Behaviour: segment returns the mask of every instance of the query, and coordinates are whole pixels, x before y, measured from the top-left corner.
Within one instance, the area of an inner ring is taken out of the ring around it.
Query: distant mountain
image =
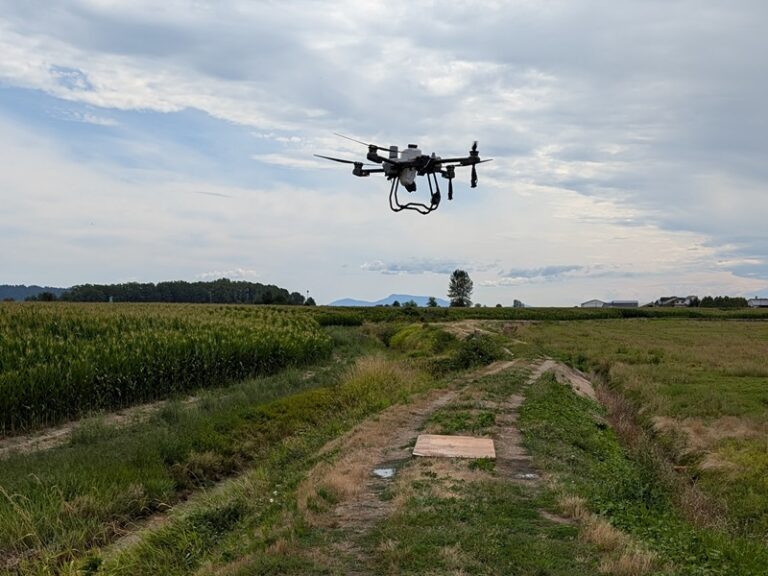
[[[0,285],[0,301],[8,299],[12,299],[16,301],[22,301],[31,296],[36,296],[43,292],[50,292],[54,294],[58,297],[65,292],[68,288],[50,287],[43,287],[35,285],[30,286],[22,285]]]
[[[346,298],[334,301],[329,304],[331,306],[357,306],[361,307],[391,305],[394,301],[398,301],[401,305],[412,300],[419,306],[426,307],[429,300],[429,296],[420,296],[404,294],[392,294],[377,301],[368,301]],[[449,301],[440,298],[436,298],[438,305],[444,307],[449,306]]]

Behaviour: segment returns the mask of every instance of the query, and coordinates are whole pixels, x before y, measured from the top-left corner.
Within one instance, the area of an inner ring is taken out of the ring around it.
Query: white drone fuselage
[[[417,170],[414,168],[406,168],[401,171],[399,177],[401,185],[407,186],[413,184],[417,175]],[[421,156],[421,150],[416,147],[408,147],[399,154],[401,160],[409,161]]]

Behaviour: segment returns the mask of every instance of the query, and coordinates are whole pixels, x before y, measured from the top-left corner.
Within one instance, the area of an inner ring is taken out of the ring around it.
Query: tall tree
[[[473,283],[467,272],[463,270],[457,269],[451,275],[449,283],[448,296],[450,299],[450,306],[455,307],[469,307],[472,303],[470,297],[473,290]]]

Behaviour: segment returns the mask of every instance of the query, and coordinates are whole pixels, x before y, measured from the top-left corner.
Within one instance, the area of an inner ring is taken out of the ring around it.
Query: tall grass
[[[330,354],[331,342],[311,316],[286,310],[249,307],[190,305],[72,304],[0,304],[0,435],[55,423],[95,410],[118,408],[167,396],[177,392],[218,384],[252,375],[271,373],[280,368],[319,359]]]

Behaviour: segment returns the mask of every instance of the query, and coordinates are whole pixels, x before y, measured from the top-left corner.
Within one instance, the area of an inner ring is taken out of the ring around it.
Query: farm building
[[[760,298],[754,297],[756,298],[749,299],[747,303],[749,307],[758,308],[768,308],[768,298]]]
[[[604,302],[600,300],[594,299],[581,304],[580,307],[585,308],[634,308],[639,306],[638,301],[631,300],[616,300],[608,302]]]

